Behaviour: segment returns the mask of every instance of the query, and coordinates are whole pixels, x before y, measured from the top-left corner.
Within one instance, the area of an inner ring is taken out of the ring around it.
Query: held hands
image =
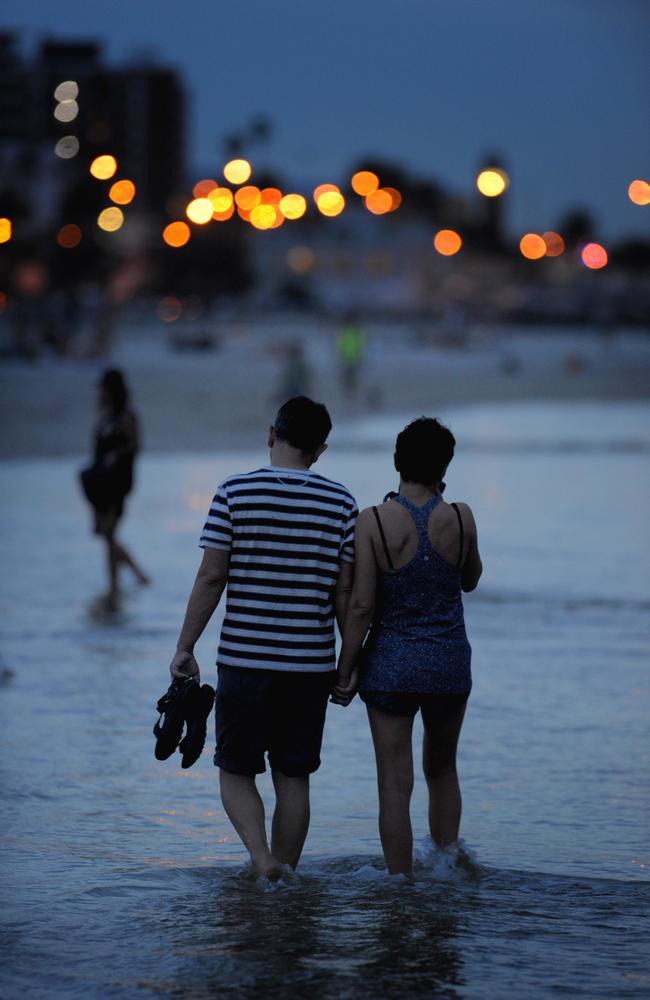
[[[193,654],[188,652],[178,650],[174,656],[170,665],[170,673],[173,680],[178,679],[184,680],[192,676],[196,676],[196,681],[200,683],[200,673],[199,666]]]
[[[356,693],[358,681],[358,670],[355,668],[349,676],[345,677],[337,672],[337,676],[335,684],[332,690],[331,699],[332,703],[346,707],[353,699]]]

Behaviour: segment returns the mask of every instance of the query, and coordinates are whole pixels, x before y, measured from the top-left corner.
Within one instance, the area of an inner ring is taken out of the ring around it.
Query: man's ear
[[[324,444],[319,445],[315,452],[314,451],[314,456],[310,464],[314,464],[322,454],[326,451],[328,447],[327,443],[322,443]]]
[[[268,432],[268,438],[267,443],[269,448],[273,447],[276,441],[276,434],[274,426],[270,424]]]

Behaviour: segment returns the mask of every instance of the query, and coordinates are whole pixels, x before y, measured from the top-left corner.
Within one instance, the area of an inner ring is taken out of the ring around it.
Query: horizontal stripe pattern
[[[331,670],[335,666],[334,591],[341,561],[354,561],[353,533],[358,510],[353,497],[345,487],[312,472],[269,467],[227,478],[219,486],[211,504],[199,545],[230,552],[230,560],[226,607],[217,660],[217,665],[319,672]]]

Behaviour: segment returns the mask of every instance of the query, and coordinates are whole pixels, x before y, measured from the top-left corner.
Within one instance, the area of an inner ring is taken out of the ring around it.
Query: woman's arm
[[[470,592],[475,589],[482,574],[483,569],[478,547],[476,523],[470,507],[463,503],[458,505],[462,519],[465,535],[468,540],[468,549],[461,569],[461,587],[464,592]]]
[[[376,564],[371,536],[372,524],[372,510],[366,509],[359,515],[355,530],[355,559],[354,580],[345,618],[342,647],[337,668],[337,679],[333,693],[333,700],[340,704],[348,704],[353,695],[357,678],[357,661],[374,613],[376,581]]]

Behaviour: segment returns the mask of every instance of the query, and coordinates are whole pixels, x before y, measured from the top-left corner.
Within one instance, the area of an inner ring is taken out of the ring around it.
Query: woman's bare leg
[[[422,711],[425,731],[423,746],[423,768],[429,792],[429,824],[431,837],[436,846],[443,848],[456,843],[458,839],[462,807],[462,801],[456,766],[456,751],[466,707],[466,701],[450,713]]]
[[[412,731],[413,718],[409,716],[394,716],[369,706],[368,713],[376,757],[379,799],[379,832],[385,859],[390,874],[412,875],[412,852],[413,840],[409,809],[413,785]]]

